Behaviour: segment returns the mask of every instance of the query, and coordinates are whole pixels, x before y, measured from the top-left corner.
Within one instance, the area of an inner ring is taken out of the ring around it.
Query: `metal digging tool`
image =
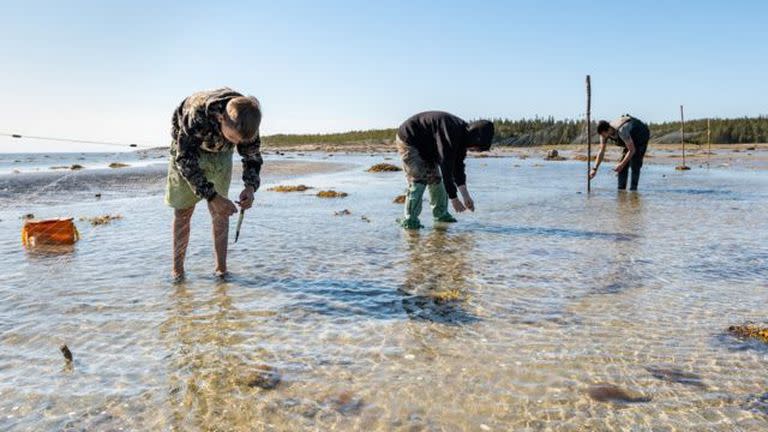
[[[237,221],[235,239],[234,243],[238,243],[237,242],[239,238],[241,227],[244,219],[245,209],[241,208],[239,212],[238,223]]]

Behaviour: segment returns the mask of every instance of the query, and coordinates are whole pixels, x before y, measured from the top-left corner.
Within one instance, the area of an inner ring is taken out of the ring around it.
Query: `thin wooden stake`
[[[685,151],[684,124],[684,110],[683,105],[680,105],[681,125],[681,132],[682,154],[682,166],[684,167],[686,166]]]
[[[685,146],[684,123],[684,116],[683,105],[680,105],[681,125],[681,134],[682,156],[682,165],[678,165],[675,169],[677,170],[684,171],[691,170],[686,164],[685,155]]]
[[[708,117],[707,122],[707,135],[708,139],[707,162],[707,166],[709,169],[710,164],[711,148],[711,129],[710,120]]]
[[[591,191],[591,180],[590,176],[591,172],[591,164],[592,154],[591,147],[592,143],[591,136],[591,78],[589,74],[586,77],[587,107],[586,112],[586,122],[587,142],[588,146],[587,153],[587,192],[590,193]]]

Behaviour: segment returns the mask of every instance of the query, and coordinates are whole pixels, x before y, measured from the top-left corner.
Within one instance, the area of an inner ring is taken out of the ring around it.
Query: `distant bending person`
[[[607,141],[611,140],[618,146],[623,147],[622,158],[613,170],[618,173],[618,190],[626,190],[628,177],[631,168],[630,190],[637,190],[641,171],[650,136],[650,131],[647,125],[641,121],[629,115],[625,115],[609,123],[604,120],[598,121],[597,131],[600,136],[600,148],[596,157],[594,167],[589,174],[590,178],[594,178],[604,157]]]
[[[494,134],[493,122],[482,120],[468,123],[456,116],[445,112],[431,111],[417,114],[409,118],[399,127],[396,138],[396,145],[403,162],[408,185],[403,218],[397,221],[404,229],[418,229],[422,227],[419,218],[422,208],[422,198],[424,191],[428,189],[433,218],[437,222],[456,222],[455,218],[449,213],[448,206],[449,199],[454,210],[458,213],[468,210],[475,211],[475,205],[466,185],[465,161],[467,150],[480,151],[489,151]],[[461,193],[463,201],[458,198],[457,191]]]
[[[172,275],[176,280],[184,276],[184,261],[190,234],[190,221],[196,204],[205,198],[212,219],[215,262],[215,273],[221,276],[227,272],[226,258],[227,254],[229,217],[237,212],[237,206],[227,197],[232,175],[233,151],[235,146],[242,159],[244,189],[239,196],[239,204],[243,210],[252,207],[254,195],[260,184],[260,172],[263,162],[260,150],[259,130],[262,114],[257,98],[245,96],[226,87],[218,90],[198,92],[186,98],[175,111],[172,118],[172,136],[165,202],[174,209],[173,229],[173,254]]]

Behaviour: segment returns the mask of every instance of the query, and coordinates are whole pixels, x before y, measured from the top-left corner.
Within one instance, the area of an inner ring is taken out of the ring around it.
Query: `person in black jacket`
[[[408,229],[418,229],[422,227],[419,218],[422,208],[422,198],[424,191],[428,188],[433,217],[436,222],[457,222],[448,210],[449,199],[455,211],[460,213],[468,209],[474,212],[475,206],[466,185],[465,161],[467,150],[480,151],[489,151],[494,134],[493,122],[482,120],[469,123],[449,113],[438,111],[431,111],[417,114],[409,118],[399,127],[396,138],[396,145],[403,162],[408,184],[404,214],[404,218],[397,220],[402,227]],[[461,193],[463,201],[458,198],[457,191]]]
[[[618,176],[618,190],[626,190],[629,173],[631,167],[630,191],[637,191],[640,173],[650,137],[650,131],[647,125],[641,121],[627,114],[626,114],[611,122],[602,120],[598,123],[597,131],[600,136],[600,148],[595,160],[595,165],[590,174],[590,178],[594,178],[604,157],[607,142],[612,141],[618,146],[624,148],[621,159],[614,169]]]

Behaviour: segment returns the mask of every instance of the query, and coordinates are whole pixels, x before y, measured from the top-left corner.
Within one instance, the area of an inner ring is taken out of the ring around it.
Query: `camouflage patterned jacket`
[[[223,136],[216,115],[225,113],[227,104],[231,99],[242,95],[228,88],[217,89],[217,90],[198,92],[186,98],[174,112],[172,120],[172,136],[171,155],[182,176],[187,180],[197,195],[208,200],[212,199],[216,193],[213,184],[207,180],[198,162],[200,152],[219,152],[231,150],[234,145]],[[260,138],[258,134],[252,142],[237,144],[237,150],[242,159],[244,184],[258,190],[260,183],[260,172],[263,162],[260,151]]]

